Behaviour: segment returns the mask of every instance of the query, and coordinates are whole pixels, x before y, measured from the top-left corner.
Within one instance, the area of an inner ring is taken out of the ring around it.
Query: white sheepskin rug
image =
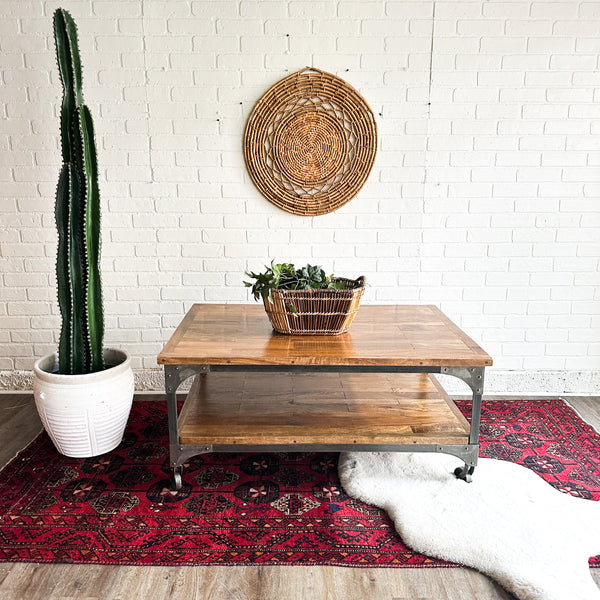
[[[600,600],[600,592],[589,571],[588,558],[600,554],[600,503],[573,497],[556,490],[527,468],[512,463],[491,459],[480,459],[471,483],[456,479],[452,470],[462,464],[453,456],[427,453],[345,453],[340,456],[339,473],[342,485],[348,495],[387,511],[403,541],[415,551],[472,567],[488,575],[521,600]]]

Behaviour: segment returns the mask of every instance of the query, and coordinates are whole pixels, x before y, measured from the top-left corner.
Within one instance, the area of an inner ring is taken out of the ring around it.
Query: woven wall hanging
[[[377,149],[377,129],[373,113],[363,97],[345,81],[331,74],[312,68],[307,68],[284,78],[268,90],[255,106],[247,122],[244,137],[244,155],[247,167],[254,184],[269,201],[287,212],[300,215],[320,215],[334,211],[356,196],[365,183],[372,169]]]

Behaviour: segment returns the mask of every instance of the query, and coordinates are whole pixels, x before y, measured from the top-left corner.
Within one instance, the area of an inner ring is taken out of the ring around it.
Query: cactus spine
[[[54,14],[54,32],[57,60],[63,91],[61,114],[61,128],[62,164],[56,192],[55,216],[58,233],[57,274],[58,298],[62,321],[59,345],[59,374],[79,374],[103,370],[103,343],[104,325],[100,270],[100,204],[97,161],[92,118],[88,109],[83,103],[81,62],[79,52],[76,25],[68,12],[58,8]]]

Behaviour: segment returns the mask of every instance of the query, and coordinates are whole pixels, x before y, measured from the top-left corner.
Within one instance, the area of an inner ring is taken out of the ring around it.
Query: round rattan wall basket
[[[329,213],[339,208],[359,193],[370,173],[375,159],[377,144],[377,129],[373,113],[363,97],[350,85],[334,75],[312,68],[307,68],[284,78],[268,90],[255,106],[246,125],[244,137],[244,155],[248,171],[254,183],[266,198],[281,209],[294,214],[311,216]]]

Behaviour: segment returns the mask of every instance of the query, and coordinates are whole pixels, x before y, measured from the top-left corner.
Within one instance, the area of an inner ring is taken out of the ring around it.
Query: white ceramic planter
[[[79,458],[96,456],[111,451],[121,442],[132,404],[134,389],[134,379],[128,354],[122,350],[104,349],[104,360],[106,365],[113,365],[101,372],[79,375],[58,375],[58,355],[52,354],[40,359],[34,364],[34,395],[37,409],[45,429],[59,452],[67,456]]]

